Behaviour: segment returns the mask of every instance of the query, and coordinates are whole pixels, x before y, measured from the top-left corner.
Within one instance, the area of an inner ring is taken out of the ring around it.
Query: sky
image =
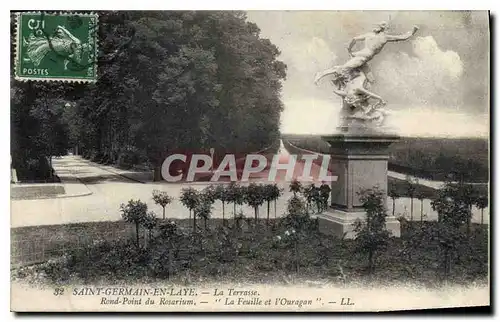
[[[486,11],[273,11],[247,11],[248,20],[256,23],[261,30],[261,37],[270,39],[281,51],[279,59],[287,65],[287,78],[283,83],[282,97],[285,107],[282,117],[281,132],[286,133],[327,134],[335,132],[340,108],[340,98],[334,94],[328,81],[323,81],[317,86],[313,84],[314,75],[318,72],[333,66],[342,64],[348,60],[346,47],[352,37],[371,31],[377,22],[389,21],[389,34],[401,34],[410,31],[416,24],[419,28],[417,34],[407,42],[390,43],[369,63],[376,81],[371,90],[383,97],[388,103],[386,109],[390,112],[386,123],[403,135],[427,137],[437,136],[464,137],[489,136],[489,36],[488,15]],[[361,49],[362,43],[354,47]]]

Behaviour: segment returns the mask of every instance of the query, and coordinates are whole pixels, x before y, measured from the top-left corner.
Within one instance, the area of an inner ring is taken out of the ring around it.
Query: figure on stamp
[[[48,36],[44,35],[42,30],[38,30],[30,35],[27,39],[23,38],[23,46],[27,47],[26,56],[25,61],[31,61],[35,67],[38,67],[43,59],[52,49],[56,54],[64,56],[64,70],[67,70],[69,61],[80,63],[82,58],[82,54],[88,45],[82,44],[80,40],[74,36],[63,26],[58,26],[55,30],[53,36]]]

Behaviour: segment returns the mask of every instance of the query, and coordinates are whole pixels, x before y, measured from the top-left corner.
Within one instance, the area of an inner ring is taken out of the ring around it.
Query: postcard
[[[483,11],[35,11],[11,12],[11,145],[10,156],[11,312],[374,312],[490,306],[490,131],[490,45],[489,12]]]

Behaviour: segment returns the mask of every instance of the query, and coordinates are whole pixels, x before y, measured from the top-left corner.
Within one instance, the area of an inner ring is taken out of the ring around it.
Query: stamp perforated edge
[[[94,79],[86,78],[56,78],[44,78],[34,77],[18,76],[18,61],[20,38],[20,28],[19,21],[21,14],[42,14],[43,11],[27,11],[25,12],[15,12],[15,32],[14,39],[15,43],[14,68],[14,79],[18,81],[25,82],[30,81],[45,82],[49,82],[78,83],[93,83],[97,82],[98,75],[97,73],[98,69],[97,62],[94,66]],[[64,12],[54,12],[48,14],[55,15],[64,15],[68,16],[72,15],[91,16],[96,17],[96,27],[94,56],[97,61],[98,57],[98,48],[99,44],[98,29],[99,17],[97,13],[93,12],[88,13],[72,12]]]

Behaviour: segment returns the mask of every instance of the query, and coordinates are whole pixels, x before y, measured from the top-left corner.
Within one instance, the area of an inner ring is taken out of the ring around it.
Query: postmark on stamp
[[[97,37],[98,15],[94,13],[87,14],[71,13],[18,12],[16,16],[16,31],[15,79],[22,81],[32,80],[39,81],[95,82],[97,78],[97,51],[98,41]]]

